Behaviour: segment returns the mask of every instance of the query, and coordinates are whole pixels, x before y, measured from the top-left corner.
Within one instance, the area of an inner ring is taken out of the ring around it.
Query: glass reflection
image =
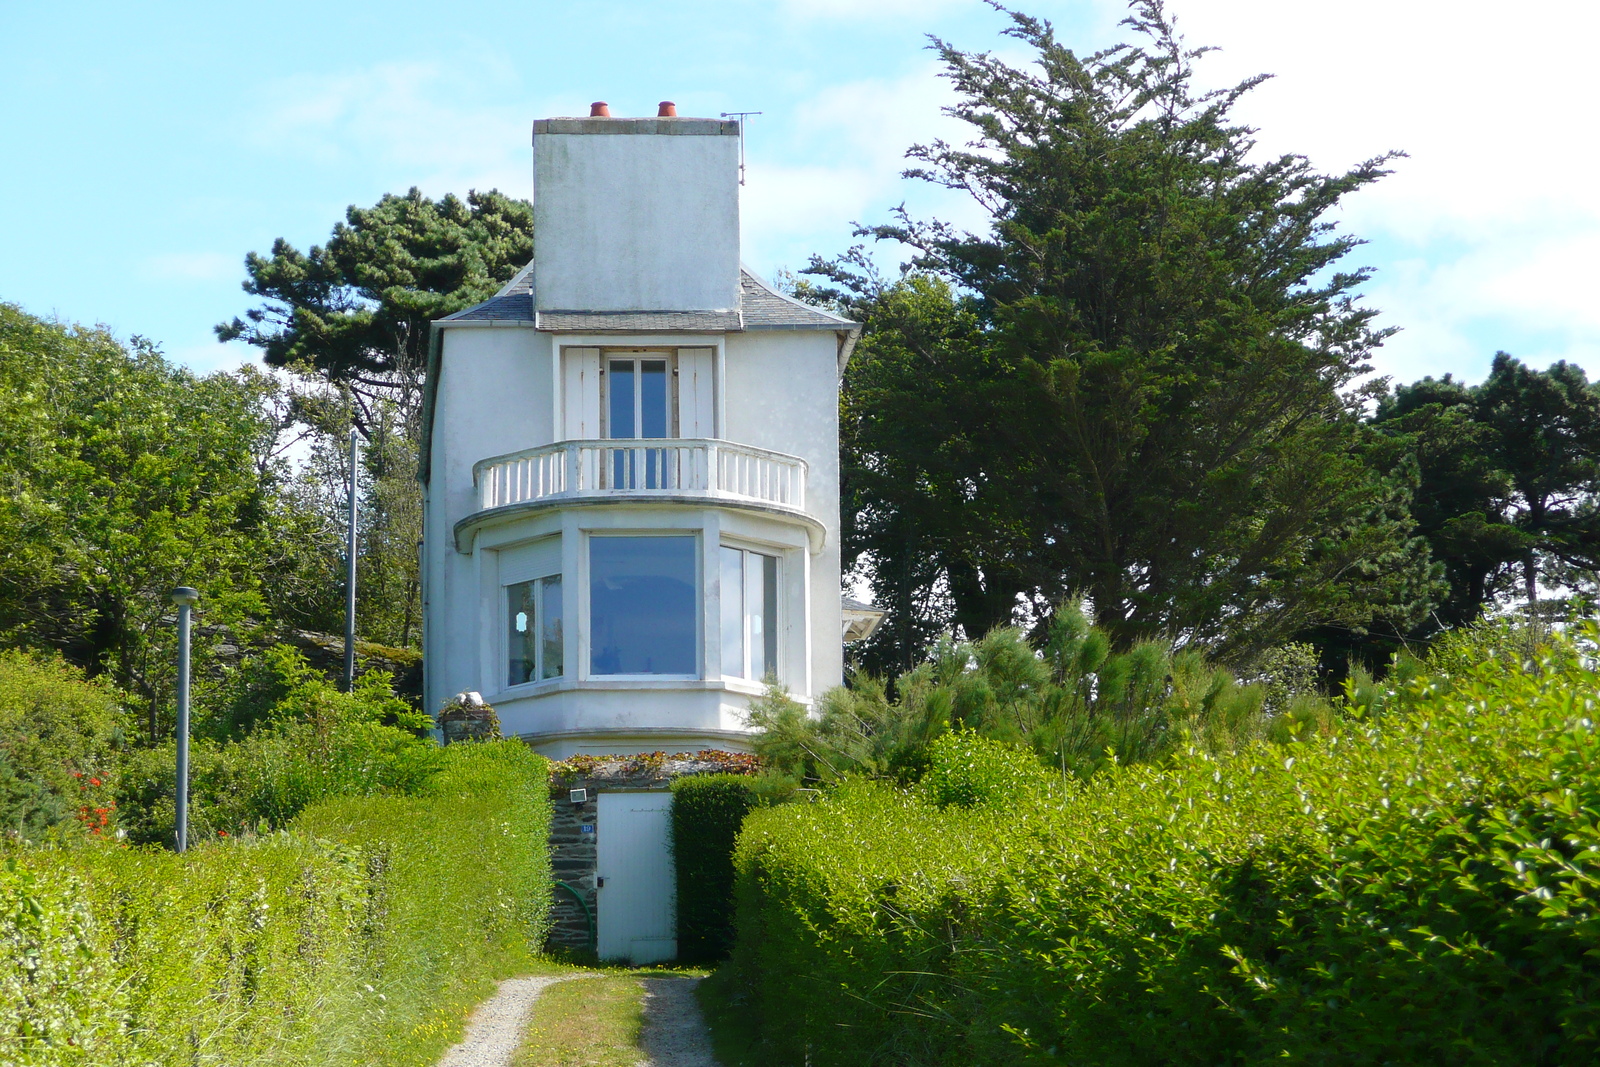
[[[691,535],[660,536],[597,536],[590,538],[591,617],[591,672],[597,675],[698,675],[697,655],[695,538]]]

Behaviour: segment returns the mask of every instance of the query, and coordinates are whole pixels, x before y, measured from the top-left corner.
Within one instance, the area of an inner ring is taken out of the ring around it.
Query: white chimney
[[[714,119],[593,117],[544,119],[534,123],[534,298],[540,311],[699,311],[736,309],[739,301],[738,122]]]

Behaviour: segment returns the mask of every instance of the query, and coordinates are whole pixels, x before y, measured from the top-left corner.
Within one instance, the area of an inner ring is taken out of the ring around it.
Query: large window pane
[[[536,582],[520,582],[507,587],[508,613],[508,634],[509,666],[507,684],[515,686],[533,680],[536,676]]]
[[[598,675],[639,674],[698,675],[696,627],[695,537],[675,535],[671,536],[595,536],[590,539],[590,563],[591,673]]]
[[[668,436],[668,414],[667,363],[663,360],[641,360],[640,365],[640,431],[638,436],[642,438],[664,438]]]
[[[608,422],[608,437],[615,439],[626,439],[635,437],[635,395],[634,360],[610,360],[608,370],[609,417]]]
[[[744,578],[744,553],[740,550],[723,546],[720,550],[720,603],[722,646],[722,673],[734,677],[745,677],[743,596]]]
[[[542,657],[540,676],[545,679],[561,677],[564,673],[564,625],[561,575],[556,575],[542,579],[541,653]]]
[[[775,557],[748,552],[747,599],[747,611],[749,616],[751,668],[750,678],[761,679],[777,672],[777,631],[776,618],[777,596],[777,561]]]

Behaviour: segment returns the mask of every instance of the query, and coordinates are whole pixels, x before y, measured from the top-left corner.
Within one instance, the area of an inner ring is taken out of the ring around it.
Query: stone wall
[[[549,841],[553,878],[572,887],[584,898],[591,916],[595,914],[597,899],[595,881],[597,858],[596,844],[597,798],[593,786],[578,786],[551,790],[552,817]],[[591,948],[588,921],[583,910],[566,890],[557,888],[553,896],[549,941],[553,945],[579,952],[586,952]],[[588,788],[588,799],[584,804],[575,805],[570,802],[568,788]],[[586,834],[582,829],[585,825],[591,828]]]

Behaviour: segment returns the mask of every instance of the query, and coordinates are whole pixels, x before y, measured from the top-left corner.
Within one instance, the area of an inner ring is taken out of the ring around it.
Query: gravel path
[[[639,1067],[717,1067],[695,994],[700,978],[647,978],[642,981],[645,987],[644,1020],[641,1043],[648,1058],[639,1062]]]
[[[470,1017],[462,1042],[450,1049],[439,1062],[439,1067],[507,1067],[520,1043],[536,999],[545,988],[557,982],[586,975],[577,974],[557,976],[509,979],[501,983],[497,992],[478,1007]]]

